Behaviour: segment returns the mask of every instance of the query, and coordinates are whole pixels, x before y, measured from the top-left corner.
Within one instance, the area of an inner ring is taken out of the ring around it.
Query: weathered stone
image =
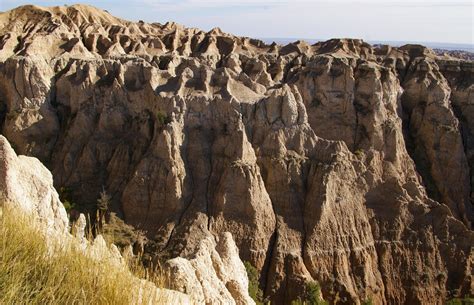
[[[50,253],[54,258],[59,244],[60,249],[71,247],[80,249],[89,257],[95,260],[108,263],[113,268],[127,268],[126,263],[117,247],[113,244],[109,246],[100,234],[91,243],[83,237],[86,223],[85,216],[81,214],[73,227],[74,236],[68,233],[68,220],[65,209],[59,200],[58,195],[54,188],[51,173],[43,166],[39,160],[33,157],[17,156],[6,139],[0,135],[0,171],[2,179],[0,183],[0,209],[7,208],[21,214],[29,214],[34,221],[39,220],[39,232],[44,235]],[[135,277],[133,283],[137,294],[133,297],[139,305],[144,295],[148,295],[148,300],[161,302],[186,305],[191,304],[191,300],[188,295],[166,289],[157,288],[153,283]],[[229,255],[237,255],[236,260],[241,264],[231,237],[227,236],[234,248],[226,252],[225,258],[229,260]],[[234,261],[226,261],[222,264],[228,264],[235,263]],[[246,277],[241,283],[245,284]]]
[[[318,281],[324,298],[332,303],[359,304],[369,299],[378,304],[444,304],[448,298],[474,294],[472,275],[474,150],[473,62],[442,56],[420,45],[375,48],[358,39],[334,39],[312,45],[299,41],[285,46],[232,36],[217,29],[207,32],[170,23],[164,25],[128,22],[87,6],[44,8],[30,6],[0,14],[0,95],[0,122],[2,132],[21,152],[41,158],[53,172],[56,186],[69,186],[82,205],[95,203],[103,187],[112,195],[111,209],[135,226],[146,231],[154,246],[146,250],[157,260],[175,259],[175,268],[184,276],[179,285],[201,300],[236,300],[243,282],[223,277],[209,257],[192,259],[207,240],[206,253],[216,253],[222,232],[230,232],[239,250],[239,257],[259,268],[261,287],[272,304],[288,304],[304,294],[307,282]],[[206,280],[211,290],[193,283],[198,260],[200,270],[207,268]],[[48,25],[23,32],[28,21]]]
[[[181,291],[191,296],[196,304],[256,304],[248,295],[248,280],[246,270],[242,262],[239,258],[238,250],[234,242],[230,233],[222,233],[215,242],[214,237],[210,236],[201,241],[196,253],[192,257],[186,258],[180,257],[169,260],[165,263],[165,268],[170,276],[171,287],[179,291]]]
[[[47,168],[37,159],[33,157],[17,156],[5,137],[0,135],[0,205],[6,204],[16,206],[21,210],[35,214],[41,221],[45,223],[47,228],[51,230],[56,230],[63,233],[68,232],[69,221],[65,210],[53,185],[53,179],[51,174]]]

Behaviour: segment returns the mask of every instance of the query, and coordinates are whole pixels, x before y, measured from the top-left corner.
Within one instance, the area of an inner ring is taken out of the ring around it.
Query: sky
[[[216,27],[233,34],[258,38],[304,38],[308,39],[351,38],[360,38],[369,41],[432,42],[470,44],[474,44],[474,0],[265,0],[94,0],[82,0],[82,4],[89,4],[108,11],[115,16],[130,20],[164,23],[168,21],[174,21],[190,27],[196,27],[207,31]],[[0,11],[5,11],[24,4],[32,4],[44,6],[71,5],[78,2],[66,0],[59,1],[43,0],[0,0]]]

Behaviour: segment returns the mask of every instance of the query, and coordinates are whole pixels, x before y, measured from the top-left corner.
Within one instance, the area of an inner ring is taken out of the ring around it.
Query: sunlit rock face
[[[9,222],[2,218],[3,212],[11,217],[17,215],[21,224],[30,225],[35,235],[40,241],[44,241],[51,259],[61,259],[67,249],[80,250],[67,252],[71,256],[84,254],[84,260],[99,261],[110,268],[121,270],[121,276],[126,276],[128,271],[127,263],[116,246],[112,244],[108,245],[101,235],[97,235],[93,240],[85,237],[86,217],[81,213],[77,221],[72,224],[72,235],[69,229],[69,220],[64,207],[53,185],[53,179],[50,172],[37,158],[17,155],[6,138],[0,135],[0,214],[1,226]],[[151,303],[172,303],[178,305],[186,305],[197,304],[190,295],[176,291],[157,287],[154,283],[134,276],[129,272],[128,284],[132,285],[133,294],[130,299],[136,304],[141,304],[147,301]],[[228,237],[226,244],[235,248],[232,238]],[[238,255],[234,255],[234,264],[243,263],[238,260]],[[2,245],[2,253],[8,246]],[[224,267],[230,266],[226,260]],[[12,230],[10,223],[6,228]],[[23,235],[28,232],[20,230]],[[20,257],[25,253],[19,253]],[[37,255],[37,259],[43,258]],[[241,285],[248,283],[243,281]]]
[[[370,299],[376,304],[444,304],[447,298],[474,294],[472,267],[474,243],[472,189],[474,157],[474,62],[438,55],[419,45],[374,47],[360,40],[337,39],[311,45],[300,41],[283,46],[225,34],[217,28],[209,32],[186,28],[177,24],[135,23],[116,18],[105,12],[86,6],[77,6],[46,8],[26,6],[0,15],[0,130],[20,153],[38,157],[53,172],[55,187],[68,186],[83,205],[94,203],[104,187],[112,196],[113,208],[128,223],[146,231],[153,244],[152,254],[159,260],[180,256],[187,259],[200,252],[207,237],[211,253],[222,232],[230,232],[238,248],[239,256],[260,270],[260,286],[272,304],[288,304],[304,294],[305,283],[319,281],[324,299],[337,304],[358,304]]]

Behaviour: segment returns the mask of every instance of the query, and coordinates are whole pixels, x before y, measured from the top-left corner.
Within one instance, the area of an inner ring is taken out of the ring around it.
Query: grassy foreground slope
[[[80,243],[69,242],[65,243],[45,237],[43,228],[35,218],[23,215],[17,211],[0,207],[0,304],[147,304],[166,303],[156,299],[156,295],[144,295],[146,290],[137,289],[139,281],[124,264],[120,265],[107,260],[98,260],[87,255],[80,248]],[[141,297],[136,297],[140,290]]]

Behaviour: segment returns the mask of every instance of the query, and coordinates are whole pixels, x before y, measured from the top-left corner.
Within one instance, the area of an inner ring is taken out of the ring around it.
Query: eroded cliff
[[[207,32],[170,23],[164,25],[128,22],[91,7],[79,6],[47,8],[28,6],[0,14],[0,129],[20,153],[38,157],[52,170],[56,187],[68,187],[83,205],[94,203],[103,187],[112,195],[113,207],[128,223],[147,231],[156,258],[189,257],[199,252],[203,239],[229,231],[235,240],[242,260],[248,261],[260,271],[260,281],[266,297],[275,304],[288,304],[304,294],[306,282],[319,281],[324,299],[337,304],[358,304],[370,298],[376,304],[442,304],[451,297],[474,294],[472,275],[474,232],[470,229],[474,219],[472,199],[473,129],[474,62],[439,56],[419,45],[373,47],[361,40],[337,39],[310,45],[300,41],[284,46],[229,35],[217,29]]]

